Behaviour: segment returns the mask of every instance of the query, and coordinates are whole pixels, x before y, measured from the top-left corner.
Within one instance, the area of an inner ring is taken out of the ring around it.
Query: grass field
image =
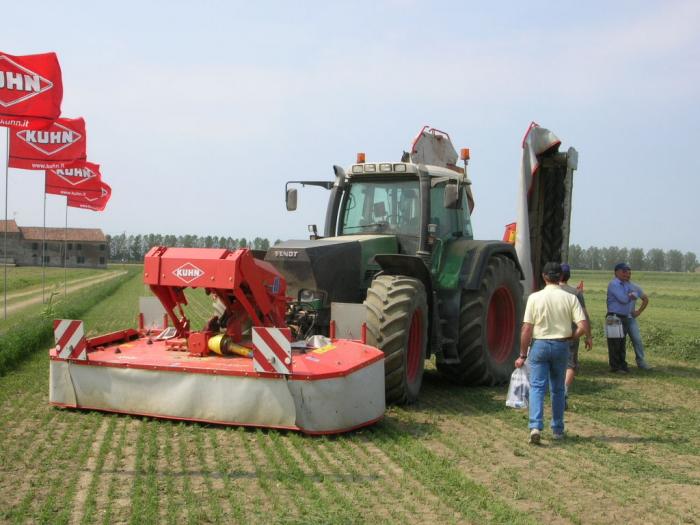
[[[582,353],[582,370],[574,385],[566,418],[568,437],[563,443],[552,443],[545,431],[543,447],[527,446],[527,413],[504,407],[506,388],[458,388],[445,383],[430,366],[419,403],[408,407],[391,407],[382,422],[367,429],[336,437],[308,437],[291,432],[250,430],[49,408],[47,351],[34,352],[20,367],[0,379],[0,521],[14,523],[412,523],[419,521],[438,523],[700,523],[700,365],[697,327],[700,323],[700,279],[695,275],[641,273],[632,276],[650,296],[650,306],[640,319],[643,336],[650,335],[647,357],[656,370],[622,377],[609,375],[602,326],[607,273],[576,272],[573,280],[584,279],[588,306],[594,322],[595,349]],[[144,291],[140,276],[136,276],[83,317],[92,334],[135,324],[136,297]],[[206,297],[192,299],[193,327],[209,315]]]

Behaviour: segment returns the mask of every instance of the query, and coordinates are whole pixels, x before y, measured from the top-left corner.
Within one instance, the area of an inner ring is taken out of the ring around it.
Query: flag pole
[[[46,193],[44,190],[43,216],[42,241],[42,303],[46,303],[45,296],[46,271],[45,260],[46,233]]]
[[[68,218],[68,212],[67,197],[66,200],[65,220],[64,241],[64,251],[63,249],[64,255],[64,298],[67,294],[67,240]]]
[[[3,249],[4,283],[4,319],[7,320],[7,246],[8,224],[8,190],[9,168],[10,133],[10,127],[6,128],[6,141],[5,174],[5,212],[4,235]]]

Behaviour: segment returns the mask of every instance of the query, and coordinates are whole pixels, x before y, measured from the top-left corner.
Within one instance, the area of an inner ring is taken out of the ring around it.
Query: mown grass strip
[[[77,431],[71,432],[62,440],[52,441],[47,448],[47,453],[38,466],[39,475],[35,482],[36,486],[41,488],[42,496],[36,497],[33,502],[35,509],[32,514],[37,523],[48,524],[62,524],[68,522],[77,487],[77,483],[81,472],[87,462],[91,448],[90,444],[101,422],[99,418],[86,417],[76,421]]]
[[[215,474],[221,476],[224,487],[224,494],[229,504],[232,514],[230,521],[236,523],[244,523],[246,519],[246,514],[244,509],[245,501],[243,497],[246,493],[247,484],[245,480],[247,473],[234,467],[223,453],[224,449],[227,451],[237,448],[238,436],[239,432],[229,427],[224,430],[210,431],[205,434],[209,441],[208,445],[213,451],[216,466]],[[254,508],[261,508],[259,501],[254,501]],[[217,439],[221,433],[224,439]],[[235,481],[240,478],[240,482]]]
[[[107,423],[107,427],[101,441],[95,463],[94,470],[92,474],[83,506],[81,524],[93,523],[96,521],[97,503],[97,493],[101,483],[106,460],[113,446],[114,434],[117,424],[117,417],[110,417]]]
[[[211,429],[205,429],[199,425],[193,426],[196,456],[198,461],[202,478],[206,488],[206,504],[211,514],[210,519],[215,523],[225,523],[223,510],[219,501],[219,495],[212,482],[212,473],[206,457],[206,444],[204,436]]]
[[[109,525],[114,522],[113,515],[113,502],[117,499],[118,495],[119,478],[118,473],[124,461],[124,452],[126,448],[127,441],[128,427],[131,421],[131,417],[127,417],[122,420],[122,425],[117,442],[116,446],[113,452],[113,459],[110,470],[112,474],[106,490],[106,500],[104,510],[104,515],[102,521],[103,525]]]
[[[136,443],[134,474],[131,494],[132,510],[129,522],[135,525],[145,523],[153,523],[157,521],[159,504],[157,478],[158,432],[160,426],[158,422],[145,419],[140,422]]]

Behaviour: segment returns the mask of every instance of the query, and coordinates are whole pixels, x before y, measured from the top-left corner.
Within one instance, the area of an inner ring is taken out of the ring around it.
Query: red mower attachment
[[[212,423],[292,429],[312,434],[338,433],[368,425],[382,418],[385,408],[383,352],[360,341],[331,338],[321,348],[307,347],[304,341],[292,341],[292,333],[285,320],[289,309],[285,280],[272,265],[254,257],[250,250],[201,249],[156,247],[150,250],[144,260],[144,281],[161,303],[173,327],[146,328],[141,313],[139,330],[128,329],[90,339],[84,339],[81,321],[57,320],[54,325],[57,346],[50,350],[50,403],[56,406],[97,410]],[[201,330],[192,330],[183,308],[187,301],[184,290],[188,288],[202,288],[219,301],[223,313],[213,316]]]

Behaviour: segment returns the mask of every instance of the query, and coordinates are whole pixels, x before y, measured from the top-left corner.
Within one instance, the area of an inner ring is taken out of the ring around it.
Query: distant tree
[[[650,249],[646,255],[646,269],[654,271],[665,271],[665,255],[662,249]]]
[[[580,245],[574,244],[569,246],[568,262],[571,267],[575,269],[579,269],[584,268],[584,251]]]
[[[602,269],[608,270],[612,270],[617,263],[623,260],[620,248],[616,246],[612,246],[606,247],[600,249],[602,262],[601,263]]]
[[[694,272],[698,266],[698,262],[696,254],[692,252],[688,252],[684,254],[684,271],[690,272]]]
[[[176,247],[178,242],[177,236],[173,235],[165,235],[163,238],[163,245],[167,247]]]
[[[207,248],[213,248],[215,245],[215,237],[210,236],[212,235],[207,235],[204,239],[204,247]]]
[[[244,238],[242,238],[238,240],[238,246],[241,248],[246,248],[248,247],[248,243],[246,239]]]
[[[280,239],[276,239],[274,243],[274,245],[277,245],[282,243],[282,240]]]
[[[256,237],[253,241],[253,248],[257,250],[267,250],[269,247],[269,240],[265,238]]]
[[[592,270],[597,270],[601,269],[601,250],[596,247],[590,247],[586,249],[587,267]]]
[[[633,248],[629,250],[628,262],[634,270],[641,270],[645,269],[644,264],[644,253],[643,249],[639,248]]]
[[[667,269],[673,272],[679,272],[683,271],[684,261],[683,254],[679,250],[671,249],[666,254],[666,263]]]

